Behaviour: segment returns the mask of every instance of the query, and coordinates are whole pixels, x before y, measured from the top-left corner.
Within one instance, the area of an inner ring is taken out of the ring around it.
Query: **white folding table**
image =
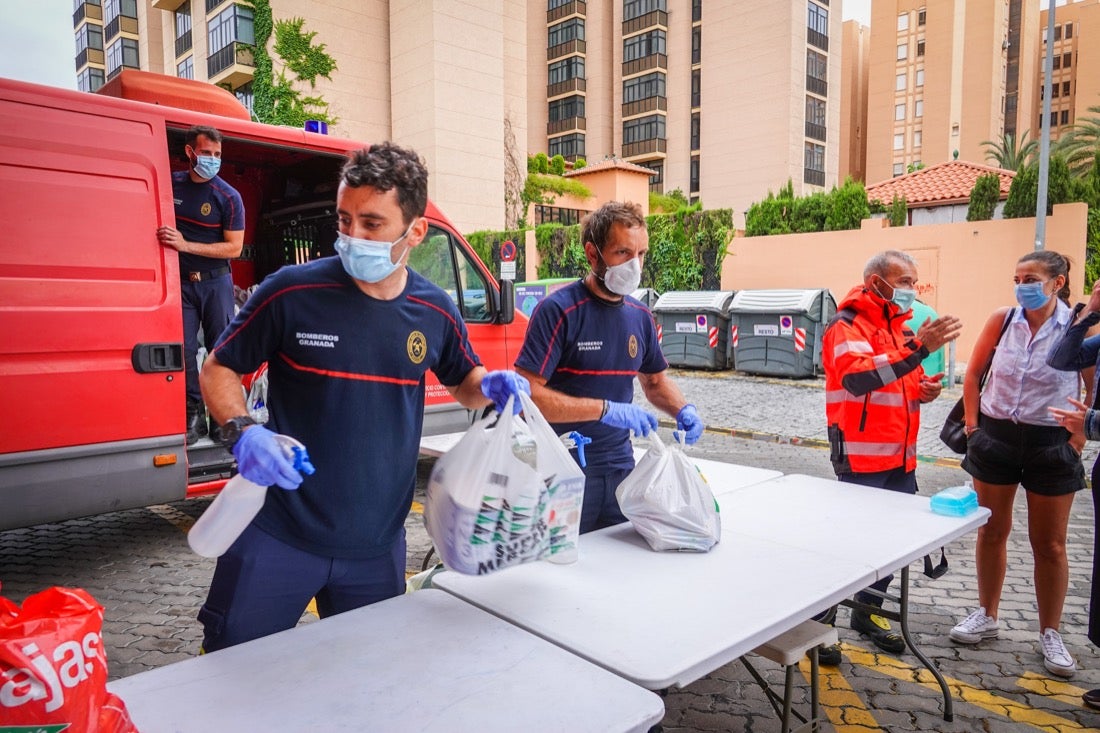
[[[931,514],[928,499],[804,476],[784,476],[726,491],[713,487],[722,511],[722,541],[706,554],[652,552],[628,523],[584,535],[579,543],[580,559],[575,565],[526,564],[484,577],[470,577],[451,572],[435,575],[432,584],[649,689],[686,685],[844,599],[895,569],[903,568],[903,613],[907,600],[908,563],[987,522],[989,512],[984,508],[962,519]],[[945,718],[951,718],[951,701],[945,685]]]
[[[645,731],[663,718],[664,707],[660,697],[440,591],[423,590],[230,648],[111,682],[108,689],[122,698],[141,733],[241,730],[298,733],[309,731],[423,731],[487,733],[493,731]]]

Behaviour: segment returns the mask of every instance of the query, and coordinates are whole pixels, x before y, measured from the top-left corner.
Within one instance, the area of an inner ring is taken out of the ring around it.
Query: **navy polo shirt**
[[[199,184],[191,180],[189,171],[177,171],[172,173],[173,198],[175,206],[176,227],[187,241],[199,243],[214,243],[225,241],[224,231],[241,231],[245,229],[244,207],[240,194],[231,186],[218,176]],[[195,254],[179,252],[180,272],[197,271],[206,272],[229,264],[226,258],[210,258]]]
[[[269,362],[268,429],[297,438],[306,446],[316,470],[296,491],[272,487],[256,522],[260,528],[291,545],[316,554],[350,558],[378,556],[398,538],[412,503],[423,416],[426,372],[432,370],[444,386],[457,386],[480,362],[469,342],[466,327],[451,299],[437,286],[410,269],[405,290],[394,301],[375,300],[358,289],[336,256],[282,269],[265,279],[220,337],[213,351],[220,363],[239,373],[248,373]]]
[[[652,314],[640,301],[628,296],[619,303],[609,303],[593,296],[580,280],[553,293],[538,304],[532,314],[525,340],[515,366],[538,374],[547,380],[547,386],[571,396],[604,399],[617,402],[633,402],[635,376],[640,372],[650,374],[665,370],[668,366],[660,347]],[[610,468],[631,468],[634,464],[628,430],[608,426],[598,421],[552,423],[559,434],[575,430],[593,439],[585,450],[588,473]]]

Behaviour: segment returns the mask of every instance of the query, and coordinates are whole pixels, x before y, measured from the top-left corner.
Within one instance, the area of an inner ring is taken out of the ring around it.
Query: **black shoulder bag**
[[[960,397],[949,413],[940,432],[940,439],[953,451],[960,454],[966,454],[967,440],[964,421],[965,411],[963,398]],[[996,349],[1015,313],[1015,307],[1008,312],[988,362],[979,380],[979,396],[982,390],[992,364]]]

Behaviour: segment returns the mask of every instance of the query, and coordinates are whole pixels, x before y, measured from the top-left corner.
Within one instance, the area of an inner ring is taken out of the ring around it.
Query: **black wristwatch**
[[[228,449],[232,448],[240,438],[245,427],[259,424],[250,416],[244,415],[231,418],[224,423],[220,429],[220,440],[223,446]]]

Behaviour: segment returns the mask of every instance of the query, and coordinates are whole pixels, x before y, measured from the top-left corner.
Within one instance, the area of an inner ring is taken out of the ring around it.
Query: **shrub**
[[[858,229],[861,225],[861,221],[871,215],[865,189],[862,183],[848,178],[841,187],[831,192],[832,206],[825,222],[825,231],[832,231]]]
[[[902,227],[908,225],[908,209],[906,197],[895,194],[890,207],[888,216],[891,227]]]
[[[967,221],[983,221],[992,219],[1000,194],[1000,176],[995,173],[989,173],[978,177],[971,191],[967,214]]]
[[[549,172],[559,176],[563,175],[565,172],[565,160],[563,156],[559,154],[555,154],[549,161]]]

